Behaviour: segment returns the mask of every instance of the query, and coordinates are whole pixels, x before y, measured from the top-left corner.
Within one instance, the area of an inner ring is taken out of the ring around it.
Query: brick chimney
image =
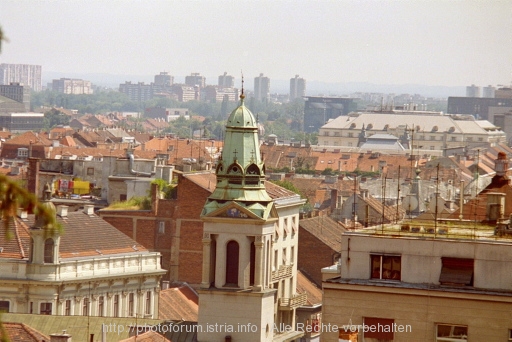
[[[150,192],[151,194],[151,208],[153,212],[154,213],[158,212],[157,211],[159,195],[159,191],[158,184],[151,184]]]
[[[32,193],[35,194],[39,194],[39,177],[40,159],[36,158],[29,158],[28,161],[29,162],[28,169],[28,182],[27,186],[28,186],[27,190]]]
[[[506,154],[503,152],[499,152],[498,155],[497,159],[495,161],[495,171],[497,176],[502,176],[500,177],[506,176],[506,173],[508,169],[508,160]]]

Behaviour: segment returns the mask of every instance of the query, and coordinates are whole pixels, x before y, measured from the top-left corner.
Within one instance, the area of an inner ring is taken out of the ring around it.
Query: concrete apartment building
[[[191,73],[191,75],[186,76],[185,79],[185,85],[193,87],[197,86],[200,88],[204,88],[206,85],[206,78],[198,73]]]
[[[30,112],[30,98],[31,100],[30,92],[30,88],[19,83],[12,82],[7,85],[0,85],[0,96],[2,96],[23,104],[24,106],[24,112]],[[1,108],[0,112],[2,112]]]
[[[510,181],[507,176],[508,162],[503,152],[496,160],[496,174],[482,196],[465,205],[462,218],[439,220],[412,220],[393,225],[381,225],[345,232],[341,237],[341,258],[337,264],[323,270],[323,288],[324,292],[323,315],[324,322],[340,326],[350,326],[357,331],[357,326],[361,326],[357,341],[502,341],[510,340],[512,336],[512,327],[509,313],[512,308],[512,277],[509,270],[512,259],[512,221],[507,215],[510,211]],[[321,341],[337,341],[340,336],[338,332],[324,332]],[[485,214],[483,220],[474,221],[471,212]]]
[[[355,99],[351,98],[335,97],[329,97],[310,96],[305,97],[304,118],[303,130],[307,133],[317,132],[321,127],[331,119],[334,119],[342,115],[347,115],[351,112],[357,110],[357,104],[355,103]]]
[[[23,85],[30,87],[34,91],[38,92],[42,90],[42,69],[40,65],[12,64],[2,63],[0,66],[0,85],[8,85],[14,82]]]
[[[93,94],[93,90],[90,83],[92,82],[80,79],[60,78],[62,79],[54,79],[52,82],[52,90],[60,93],[69,94]]]
[[[259,76],[254,78],[254,98],[262,102],[271,100],[270,99],[270,79],[267,77],[262,73],[261,72]]]
[[[219,88],[233,88],[234,86],[234,77],[230,75],[227,75],[227,72],[224,72],[222,76],[221,74],[218,78],[218,84]]]
[[[296,77],[290,79],[290,93],[289,100],[292,101],[298,98],[301,98],[305,96],[306,88],[306,80],[303,78],[299,78],[299,75],[294,76]]]

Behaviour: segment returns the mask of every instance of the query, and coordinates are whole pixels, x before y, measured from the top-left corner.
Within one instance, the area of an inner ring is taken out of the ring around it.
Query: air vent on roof
[[[133,250],[138,251],[138,249],[136,245],[133,245],[132,248]]]

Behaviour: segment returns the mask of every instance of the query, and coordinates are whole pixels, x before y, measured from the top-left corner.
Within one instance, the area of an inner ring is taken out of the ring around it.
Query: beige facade
[[[468,222],[455,221],[448,223],[418,222],[408,224],[362,229],[345,233],[342,237],[342,251],[339,265],[324,270],[324,282],[323,323],[339,327],[350,326],[355,330],[359,326],[358,341],[372,342],[381,339],[396,341],[508,341],[512,327],[512,274],[508,271],[512,258],[512,238],[494,235],[494,227]],[[322,341],[338,341],[338,332],[323,330]],[[363,330],[378,326],[392,328],[390,333],[381,335]]]
[[[366,138],[375,134],[390,134],[400,139],[408,153],[412,149],[416,151],[436,151],[464,146],[472,147],[493,144],[506,141],[506,134],[498,127],[485,120],[472,120],[468,117],[454,117],[440,113],[426,112],[411,112],[395,111],[391,113],[357,113],[347,116],[340,116],[321,127],[319,131],[318,146],[334,146],[354,150],[362,144],[361,135],[364,131]],[[408,134],[408,139],[401,138]]]
[[[23,213],[12,222],[11,229],[19,246],[15,246],[4,239],[5,230],[0,231],[3,256],[0,260],[0,308],[12,313],[18,313],[50,315],[158,318],[158,297],[160,277],[166,272],[160,268],[160,254],[148,251],[143,247],[120,232],[94,214],[92,206],[86,206],[83,212],[67,212],[67,207],[63,206],[58,209],[57,220],[64,230],[64,235],[58,232],[50,234],[41,226],[37,217]]]

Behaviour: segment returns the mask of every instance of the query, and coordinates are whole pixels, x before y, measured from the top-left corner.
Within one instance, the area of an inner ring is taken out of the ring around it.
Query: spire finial
[[[242,85],[240,99],[243,101],[245,97],[244,92],[244,82],[243,71],[241,71],[241,79]]]

